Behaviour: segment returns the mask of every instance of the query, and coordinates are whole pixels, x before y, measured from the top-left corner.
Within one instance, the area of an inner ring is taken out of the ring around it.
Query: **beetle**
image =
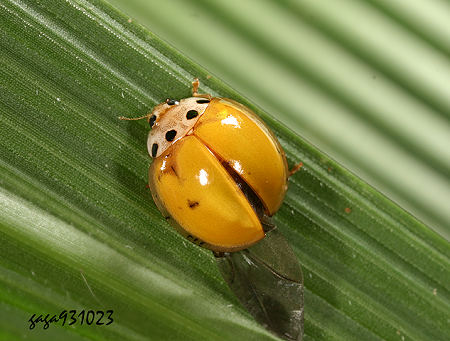
[[[287,243],[270,219],[280,207],[287,190],[288,178],[301,167],[301,162],[289,172],[285,154],[276,137],[260,118],[245,106],[231,99],[198,93],[199,79],[192,81],[192,97],[177,100],[169,99],[159,104],[147,115],[136,118],[119,117],[123,120],[146,119],[151,129],[148,136],[147,149],[153,161],[149,169],[149,184],[154,202],[167,220],[184,236],[193,243],[213,251],[224,279],[255,318],[275,333],[290,340],[300,340],[303,330],[303,279],[298,261]]]

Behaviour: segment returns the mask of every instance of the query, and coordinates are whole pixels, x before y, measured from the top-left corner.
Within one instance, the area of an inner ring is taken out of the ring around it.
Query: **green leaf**
[[[69,340],[267,340],[275,338],[255,322],[238,303],[220,276],[212,254],[187,242],[168,225],[157,210],[146,187],[149,161],[146,150],[146,122],[121,122],[117,116],[144,114],[167,97],[180,98],[190,95],[190,81],[197,76],[202,80],[201,91],[237,100],[249,106],[269,124],[285,149],[290,163],[303,162],[302,170],[290,179],[290,187],[285,203],[275,217],[275,221],[291,244],[303,267],[305,278],[305,340],[331,340],[445,340],[449,333],[449,247],[446,241],[378,192],[306,142],[277,120],[277,103],[286,102],[286,97],[273,104],[270,116],[181,54],[104,2],[99,0],[37,1],[6,0],[0,3],[0,294],[0,337],[4,339]],[[114,321],[110,326],[79,325],[61,327],[61,321],[44,330],[42,322],[30,331],[28,319],[34,314],[58,314],[64,310],[113,310]],[[408,90],[437,108],[446,109],[440,92],[431,93],[425,82]],[[294,104],[298,97],[288,97]]]

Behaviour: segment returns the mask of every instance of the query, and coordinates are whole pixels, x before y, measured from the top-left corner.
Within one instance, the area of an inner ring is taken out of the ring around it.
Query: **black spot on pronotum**
[[[149,120],[149,124],[151,128],[152,128],[155,122],[157,117],[155,116],[157,115],[152,115]]]
[[[200,104],[210,103],[210,100],[206,99],[200,99],[196,101],[199,105]]]
[[[167,131],[165,135],[165,137],[168,142],[172,142],[177,134],[176,130],[172,130],[174,129]]]
[[[179,103],[179,101],[171,99],[167,99],[166,102],[168,105],[178,105]]]
[[[188,199],[187,201],[188,203],[189,208],[193,209],[199,205],[199,202],[197,201],[192,201]]]
[[[189,110],[186,115],[186,118],[189,120],[194,118],[198,116],[198,112],[195,110]]]
[[[158,144],[156,143],[155,142],[152,146],[151,154],[152,152],[152,157],[156,157],[158,149]]]

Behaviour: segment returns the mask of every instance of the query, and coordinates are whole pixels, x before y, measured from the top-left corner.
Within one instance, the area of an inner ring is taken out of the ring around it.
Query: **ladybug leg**
[[[214,256],[217,258],[220,258],[225,257],[229,254],[225,252],[216,251],[212,251]]]
[[[264,233],[267,233],[277,228],[276,227],[272,221],[269,216],[265,215],[260,219],[263,229]]]
[[[198,78],[195,78],[193,82],[192,83],[192,96],[195,97],[205,97],[209,99],[210,101],[212,98],[213,97],[209,94],[199,94],[198,91],[199,85],[200,83]]]
[[[293,166],[291,170],[289,170],[288,177],[288,178],[290,177],[300,170],[303,165],[302,161],[301,163],[300,161],[299,163]]]

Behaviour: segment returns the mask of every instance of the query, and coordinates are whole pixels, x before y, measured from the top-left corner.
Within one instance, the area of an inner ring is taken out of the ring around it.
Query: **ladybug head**
[[[148,117],[148,121],[151,128],[147,143],[150,156],[157,157],[163,153],[173,144],[182,137],[192,133],[195,124],[208,107],[210,100],[206,98],[196,97],[190,97],[179,100],[181,101],[169,99],[162,103],[156,106]]]

